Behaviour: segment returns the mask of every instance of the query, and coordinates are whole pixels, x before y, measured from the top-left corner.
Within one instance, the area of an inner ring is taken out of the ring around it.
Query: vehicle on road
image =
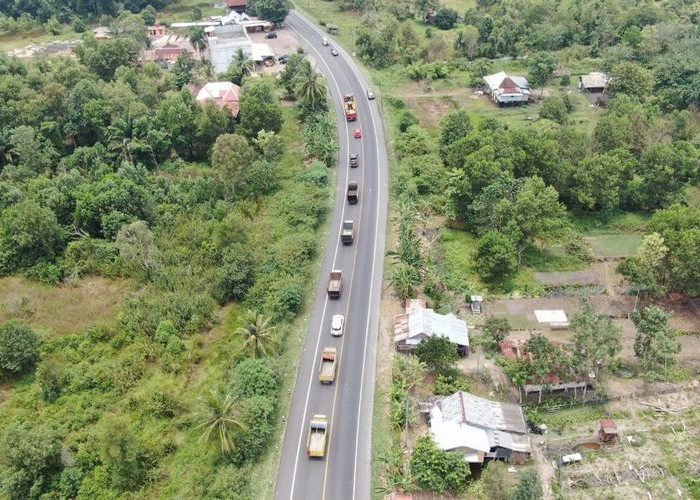
[[[349,245],[353,243],[355,235],[355,230],[354,221],[350,220],[343,221],[341,232],[341,240],[344,245]]]
[[[354,167],[358,167],[359,161],[358,154],[356,153],[351,153],[349,156],[349,165],[351,168]]]
[[[342,336],[344,329],[344,315],[337,314],[332,317],[331,330],[331,336]]]
[[[357,108],[354,94],[348,94],[344,96],[344,110],[347,121],[355,121],[357,117]]]
[[[273,32],[269,33],[268,32],[265,36],[265,39],[277,39],[277,34]]]
[[[322,458],[325,454],[327,425],[327,419],[326,415],[314,414],[311,419],[309,434],[307,442],[307,456],[315,458]]]
[[[358,183],[354,181],[349,181],[347,189],[347,199],[349,204],[354,204],[358,203],[359,197]]]
[[[325,347],[322,353],[321,362],[319,370],[319,379],[322,384],[331,384],[335,379],[337,371],[337,349],[333,347]]]
[[[362,137],[362,131],[360,128],[356,128],[355,130],[354,128],[353,134],[354,138],[359,139],[363,138]]]
[[[338,298],[341,296],[343,285],[342,275],[342,271],[338,270],[332,270],[330,273],[329,281],[327,289],[328,296],[331,298]]]
[[[330,51],[333,56],[337,56],[339,55],[338,51],[334,48],[331,48]]]
[[[367,99],[369,100],[373,100],[375,99],[375,95],[372,90],[368,89],[367,90]]]
[[[325,37],[323,37],[322,40],[322,45],[324,46],[328,46],[329,44],[328,39]]]

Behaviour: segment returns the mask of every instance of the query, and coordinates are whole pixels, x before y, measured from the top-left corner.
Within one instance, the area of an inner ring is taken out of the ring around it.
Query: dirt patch
[[[516,299],[508,299],[488,301],[486,309],[488,314],[507,317],[514,329],[519,330],[537,329],[543,331],[550,331],[551,329],[548,324],[538,323],[534,313],[535,310],[552,310],[561,309],[565,311],[569,320],[581,307],[581,303],[579,299],[574,297],[542,297],[540,298]]]
[[[604,286],[605,282],[592,265],[587,269],[579,271],[561,272],[535,272],[533,276],[540,282],[547,285],[582,285],[595,284]]]
[[[133,284],[126,280],[114,280],[97,277],[89,277],[58,287],[45,286],[19,277],[0,278],[0,323],[12,319],[20,319],[49,334],[66,334],[82,330],[96,323],[114,321],[125,296],[133,288]]]

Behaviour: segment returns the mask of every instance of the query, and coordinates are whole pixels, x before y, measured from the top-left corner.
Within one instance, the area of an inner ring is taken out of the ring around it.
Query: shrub
[[[55,286],[63,280],[64,274],[63,270],[59,265],[43,262],[39,262],[25,271],[25,276],[30,279],[37,281],[43,284]]]
[[[470,474],[469,464],[464,458],[463,452],[449,452],[439,449],[430,436],[420,436],[417,440],[410,459],[410,470],[418,485],[421,489],[440,493],[445,492],[459,493],[465,488]]]
[[[321,187],[324,187],[328,185],[328,181],[329,175],[327,166],[323,162],[315,161],[308,168],[301,178],[303,182]]]
[[[265,449],[274,431],[274,422],[275,408],[274,399],[263,396],[254,396],[242,404],[245,408],[244,413],[244,418],[247,428],[235,437],[235,447],[231,457],[234,463],[239,466],[247,462],[251,462],[257,460]]]
[[[445,372],[450,369],[459,358],[456,344],[453,344],[450,340],[445,337],[437,336],[433,336],[421,342],[416,350],[416,354],[419,359],[426,364],[429,368],[438,373]]]
[[[459,391],[470,391],[469,383],[460,373],[450,373],[448,374],[438,374],[435,379],[434,390],[434,394],[439,395],[451,395]]]
[[[68,379],[62,366],[53,361],[43,363],[39,366],[36,372],[36,379],[41,389],[42,398],[48,402],[53,402],[58,398],[63,388],[67,384]]]
[[[443,30],[447,30],[452,28],[456,22],[458,17],[458,13],[453,9],[444,7],[440,7],[435,13],[434,22],[437,27]]]
[[[18,320],[11,320],[0,326],[0,373],[7,375],[15,375],[20,374],[33,367],[39,356],[39,346],[41,341],[38,335],[26,324]]]
[[[404,133],[410,126],[418,124],[418,121],[410,111],[406,110],[401,113],[399,120],[399,124],[398,127],[401,133]]]
[[[237,399],[245,399],[257,396],[262,396],[274,399],[277,395],[279,380],[278,375],[271,365],[269,360],[263,358],[261,359],[246,359],[242,361],[234,368],[231,378],[231,391],[233,396]]]

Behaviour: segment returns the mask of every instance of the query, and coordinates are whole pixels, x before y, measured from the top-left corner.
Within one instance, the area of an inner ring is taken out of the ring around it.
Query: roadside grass
[[[636,255],[637,251],[642,239],[642,234],[610,234],[590,237],[585,238],[590,244],[596,257],[609,258],[626,257]]]
[[[193,20],[192,12],[196,8],[200,9],[203,16],[222,15],[226,14],[226,9],[224,6],[216,7],[214,3],[210,1],[194,0],[180,0],[170,4],[164,9],[157,13],[157,18],[158,22],[168,24],[175,22],[181,22]]]
[[[563,272],[580,270],[586,268],[588,264],[575,257],[566,254],[561,246],[556,245],[542,248],[532,247],[525,251],[523,257],[523,264],[537,272],[545,272],[558,271]]]
[[[135,288],[135,284],[127,280],[96,277],[82,278],[74,282],[57,287],[44,285],[21,277],[12,277],[0,278],[0,323],[12,319],[19,319],[47,334],[62,335],[84,330],[93,324],[113,322],[127,294]]]

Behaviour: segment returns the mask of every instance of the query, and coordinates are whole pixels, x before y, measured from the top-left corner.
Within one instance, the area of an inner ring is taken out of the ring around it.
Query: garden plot
[[[581,303],[579,299],[574,297],[542,297],[540,298],[514,299],[506,299],[491,301],[486,306],[487,314],[506,317],[514,330],[522,330],[535,329],[545,331],[551,331],[550,327],[546,324],[538,323],[534,310],[564,310],[568,319],[581,308]]]

